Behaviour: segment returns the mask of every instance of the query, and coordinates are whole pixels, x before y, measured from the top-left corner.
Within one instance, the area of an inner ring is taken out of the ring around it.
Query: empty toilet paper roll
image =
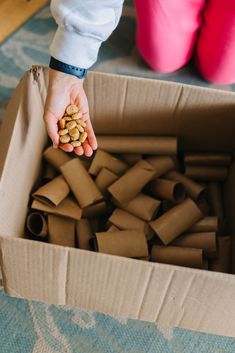
[[[203,269],[205,265],[203,258],[203,249],[185,248],[173,246],[169,246],[153,245],[151,253],[151,261],[155,262],[168,264],[187,267]]]
[[[75,247],[75,221],[71,219],[68,218],[55,215],[48,215],[48,234],[49,238],[48,239],[49,243],[60,245],[68,247]]]
[[[88,171],[92,162],[92,158],[88,158],[84,156],[79,156],[79,160],[80,160],[87,171]]]
[[[108,152],[113,153],[126,153],[143,154],[166,155],[177,155],[177,137],[167,137],[145,136],[136,136],[130,135],[132,136],[97,136],[98,146],[102,149]]]
[[[204,185],[199,185],[201,184],[195,182],[189,178],[182,174],[176,171],[171,171],[164,175],[164,178],[174,181],[181,182],[184,186],[187,193],[193,200],[197,200],[203,196],[204,193],[205,195],[206,186]]]
[[[95,180],[95,182],[99,189],[103,195],[105,199],[108,199],[110,195],[108,191],[108,187],[115,182],[118,178],[118,176],[106,168],[102,168],[98,174]]]
[[[95,183],[90,176],[82,163],[79,158],[75,158],[66,163],[61,166],[61,171],[64,177],[71,189],[73,193],[81,208],[84,208],[102,200],[103,196]]]
[[[222,237],[218,237],[218,255],[217,259],[210,261],[210,268],[212,271],[228,273],[231,273],[232,267],[232,253],[231,246],[232,240],[230,236],[226,236]]]
[[[33,198],[42,202],[49,205],[53,205],[58,206],[68,195],[70,191],[69,185],[68,184],[65,180],[62,175],[59,175],[59,176],[55,178],[46,184],[41,187],[32,194]]]
[[[117,208],[117,210],[116,208],[110,217],[109,216],[109,221],[114,225],[120,229],[125,230],[140,230],[144,232],[146,236],[147,239],[151,239],[154,235],[154,233],[147,223],[141,219],[121,209]]]
[[[217,232],[218,228],[218,218],[213,216],[208,216],[203,218],[194,224],[188,229],[187,228],[187,233],[191,233],[208,232]]]
[[[94,237],[94,234],[90,221],[86,219],[82,219],[76,222],[76,234],[77,244],[78,248],[86,250],[91,250],[90,240]]]
[[[215,166],[228,166],[232,163],[232,158],[231,154],[227,153],[186,153],[184,157],[184,163],[187,164],[196,165]]]
[[[164,213],[168,211],[174,207],[175,205],[175,203],[173,203],[167,200],[162,200],[162,204],[161,202],[162,207],[160,208],[162,208],[162,212]]]
[[[135,258],[135,259],[143,261],[150,261],[150,256],[146,256],[148,257],[141,257]]]
[[[116,157],[127,163],[127,164],[131,166],[135,164],[140,160],[144,158],[143,157],[142,154],[117,154]]]
[[[203,198],[199,198],[196,203],[197,203],[198,206],[201,210],[204,216],[208,216],[210,213],[210,206],[207,200]]]
[[[121,231],[120,230],[120,229],[114,225],[112,225],[108,228],[107,232]]]
[[[47,205],[37,200],[34,200],[31,206],[32,209],[35,209],[51,214],[59,215],[73,219],[78,220],[80,219],[82,215],[82,211],[75,199],[71,196],[67,196],[58,206],[51,205]]]
[[[139,257],[148,257],[148,250],[147,241],[144,232],[135,230],[123,230],[125,231],[105,232],[96,233],[96,243],[97,251],[103,253],[134,258]]]
[[[167,212],[155,220],[151,221],[149,224],[154,231],[164,244],[166,245],[168,244],[184,232],[191,226],[196,222],[200,220],[203,216],[201,211],[198,207],[192,200],[188,198],[178,205],[171,209]]]
[[[90,222],[93,232],[93,233],[98,232],[100,227],[100,223],[99,218],[91,218],[93,219],[88,219],[89,223]]]
[[[216,238],[216,234],[213,232],[207,232],[203,233],[193,233],[185,234],[181,236],[174,240],[171,244],[172,246],[176,246],[201,249],[204,251],[205,256],[209,259],[215,258],[217,255]]]
[[[155,176],[156,178],[161,176],[173,169],[175,169],[176,165],[176,161],[174,158],[167,156],[154,156],[146,159],[147,162],[154,168],[156,173]]]
[[[150,221],[154,218],[155,218],[159,210],[161,203],[161,201],[153,198],[149,196],[142,193],[140,193],[133,199],[129,202],[124,204],[121,204],[113,200],[114,205],[115,204],[120,208],[146,221]]]
[[[123,175],[108,188],[108,190],[116,200],[122,204],[126,203],[130,201],[139,194],[142,189],[149,181],[153,179],[155,175],[155,171],[153,167],[145,160],[141,160],[132,167]]]
[[[170,201],[174,203],[178,203],[183,201],[185,198],[185,194],[186,194],[184,186],[182,183],[170,180],[158,178],[150,182],[146,189],[149,194],[156,197],[161,199]]]
[[[48,229],[47,224],[46,218],[39,212],[32,212],[32,213],[28,215],[26,223],[27,229],[35,236],[43,238],[47,236]]]
[[[123,161],[106,152],[102,150],[98,149],[93,160],[89,169],[89,173],[96,176],[101,170],[102,168],[106,168],[117,175],[122,175],[129,167],[129,165]]]
[[[60,167],[67,162],[71,160],[71,158],[68,153],[63,152],[61,149],[56,149],[52,147],[48,147],[43,153],[43,156],[47,162],[51,164],[57,171],[60,171]]]
[[[220,183],[212,182],[208,184],[208,197],[211,209],[211,214],[218,217],[219,219],[223,219],[224,217],[223,205],[222,192],[222,188]]]
[[[87,207],[82,210],[82,218],[88,218],[90,219],[98,217],[106,214],[107,210],[107,206],[106,202],[102,201]]]
[[[185,170],[185,175],[189,177],[190,178],[200,181],[224,181],[227,177],[228,173],[228,169],[226,167],[206,166],[186,165]]]
[[[44,179],[48,179],[48,181],[51,180],[57,176],[58,176],[58,172],[57,171],[53,166],[48,163],[45,166],[44,171],[43,169],[43,174],[42,178]]]

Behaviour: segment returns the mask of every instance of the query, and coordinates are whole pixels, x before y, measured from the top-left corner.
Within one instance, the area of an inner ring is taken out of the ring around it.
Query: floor
[[[27,20],[47,3],[48,3],[48,0],[0,0],[0,44],[5,40],[21,26]]]

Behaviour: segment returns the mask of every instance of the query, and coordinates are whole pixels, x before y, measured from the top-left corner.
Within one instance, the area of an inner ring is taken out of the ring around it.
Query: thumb
[[[53,145],[54,148],[58,148],[59,144],[58,126],[57,125],[58,119],[51,113],[45,110],[44,119],[47,131],[49,136],[52,141]]]

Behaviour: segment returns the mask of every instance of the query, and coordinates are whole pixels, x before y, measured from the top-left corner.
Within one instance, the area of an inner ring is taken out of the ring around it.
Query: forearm
[[[70,65],[84,68],[88,68],[95,63],[101,43],[107,39],[118,24],[122,10],[123,0],[51,0],[51,11],[58,25],[58,28],[50,48],[51,55],[57,59]]]

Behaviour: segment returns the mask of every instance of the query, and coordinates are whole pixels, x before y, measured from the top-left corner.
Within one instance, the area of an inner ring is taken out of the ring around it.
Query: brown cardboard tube
[[[217,232],[218,228],[218,217],[208,216],[206,217],[205,217],[194,224],[188,229],[187,228],[187,233],[191,233],[208,232]]]
[[[175,204],[167,200],[162,200],[162,204],[161,202],[162,207],[160,208],[162,208],[162,212],[164,213],[168,211],[174,207],[175,205]]]
[[[212,259],[210,258],[214,258],[217,256],[216,239],[216,234],[213,232],[206,232],[204,233],[193,233],[185,234],[181,236],[174,240],[171,244],[173,246],[177,246],[184,247],[201,249],[203,250],[206,257]]]
[[[198,183],[195,182],[189,178],[182,174],[176,171],[170,171],[163,177],[170,180],[179,182],[183,184],[187,193],[193,200],[197,200],[202,197],[205,192],[206,188],[206,186],[203,186]]]
[[[149,196],[142,193],[140,193],[133,199],[129,202],[124,204],[120,204],[114,200],[113,201],[114,204],[137,217],[138,217],[146,221],[150,221],[155,218],[159,210],[161,203],[161,201],[153,198]]]
[[[48,231],[47,223],[45,218],[41,213],[37,212],[32,212],[32,213],[28,215],[26,223],[27,229],[34,235],[38,237],[42,237],[43,238],[47,236],[47,229]]]
[[[206,166],[202,166],[186,165],[185,170],[185,175],[189,177],[190,178],[200,181],[224,181],[227,177],[228,173],[228,169],[226,167]]]
[[[179,266],[180,266],[203,269],[204,268],[203,253],[203,249],[186,248],[171,246],[167,246],[153,245],[151,253],[151,261],[155,262],[162,263]]]
[[[103,201],[102,201],[87,207],[82,210],[82,218],[88,218],[90,219],[95,218],[99,216],[105,215],[107,211],[107,204]]]
[[[53,205],[58,206],[68,195],[70,191],[69,186],[63,177],[63,176],[59,175],[59,176],[55,178],[46,184],[41,187],[33,193],[33,198],[42,202],[48,205]]]
[[[123,230],[140,230],[144,232],[146,236],[147,239],[151,239],[154,235],[154,233],[147,223],[141,219],[121,209],[117,208],[117,210],[116,208],[110,217],[109,216],[109,221],[114,225],[120,229]]]
[[[148,257],[148,250],[147,241],[144,232],[135,230],[125,230],[127,231],[106,232],[96,233],[96,243],[98,252],[115,255],[129,257],[133,258],[138,257]]]
[[[65,179],[69,185],[73,193],[81,208],[84,208],[93,204],[103,199],[103,197],[97,186],[90,176],[85,168],[79,158],[76,158],[66,163],[61,166],[61,171]]]
[[[120,229],[114,225],[112,225],[108,228],[107,232],[110,232],[119,231]]]
[[[45,166],[43,173],[43,179],[46,179],[51,180],[57,176],[58,176],[58,173],[54,167],[53,168],[48,162]]]
[[[145,136],[136,136],[130,135],[132,136],[97,136],[97,140],[99,148],[111,153],[126,153],[143,154],[166,155],[177,155],[177,137],[167,137]]]
[[[47,205],[37,200],[34,200],[31,207],[32,209],[36,209],[50,214],[53,214],[62,216],[77,220],[81,219],[82,212],[81,208],[78,205],[76,201],[72,196],[68,196],[57,206],[51,205]]]
[[[212,271],[228,273],[231,273],[232,267],[232,259],[231,242],[231,238],[230,236],[226,236],[224,237],[218,237],[218,257],[210,262],[210,268]]]
[[[44,151],[43,156],[47,162],[53,166],[57,171],[60,171],[60,167],[67,162],[71,160],[71,158],[68,153],[63,152],[61,149],[56,149],[52,147],[49,147]]]
[[[184,232],[189,228],[196,222],[200,220],[203,216],[201,211],[198,207],[192,200],[188,198],[181,203],[170,210],[155,220],[149,223],[149,224],[157,235],[166,246],[168,244]]]
[[[165,179],[157,178],[150,182],[150,184],[148,185],[146,190],[153,196],[158,198],[163,199],[176,203],[182,202],[185,198],[185,189],[183,184],[179,182],[174,181]]]
[[[184,163],[187,164],[195,165],[216,166],[228,166],[232,163],[232,158],[231,154],[227,153],[186,153],[184,157]]]
[[[92,162],[92,157],[90,158],[85,157],[81,156],[80,155],[79,159],[82,163],[86,170],[88,171]]]
[[[155,175],[155,171],[153,167],[145,160],[141,160],[132,167],[122,176],[108,188],[108,190],[116,200],[122,204],[126,203],[130,201],[139,194],[142,189],[149,181],[153,179]]]
[[[89,169],[89,173],[96,176],[101,170],[102,168],[106,168],[117,175],[122,175],[129,167],[129,165],[123,161],[122,161],[108,153],[99,149],[98,149],[93,160]]]
[[[118,178],[118,176],[109,170],[105,168],[102,168],[98,174],[95,180],[95,182],[101,192],[106,200],[108,199],[110,195],[108,191],[108,187],[115,182]]]
[[[71,219],[68,218],[55,215],[48,215],[48,227],[49,243],[60,245],[68,247],[75,247],[75,221]]]
[[[77,244],[78,248],[86,250],[91,250],[90,241],[94,236],[93,230],[91,224],[89,220],[85,219],[82,219],[76,222],[76,234]]]
[[[129,165],[132,166],[138,162],[139,160],[143,159],[143,158],[142,154],[119,154],[115,156],[120,159]]]
[[[209,270],[209,261],[207,259],[203,259],[203,269],[205,270]]]
[[[176,167],[176,162],[174,159],[174,158],[167,156],[161,156],[157,157],[153,156],[146,159],[146,161],[155,169],[156,175],[155,173],[156,178],[159,177],[168,172]]]
[[[197,202],[196,202],[198,206],[201,210],[204,216],[208,216],[210,213],[210,206],[207,200],[203,198],[199,198]]]
[[[221,186],[220,184],[215,182],[212,182],[208,184],[208,197],[211,209],[211,213],[213,216],[217,216],[219,219],[223,219],[224,217],[223,205],[222,194]]]

